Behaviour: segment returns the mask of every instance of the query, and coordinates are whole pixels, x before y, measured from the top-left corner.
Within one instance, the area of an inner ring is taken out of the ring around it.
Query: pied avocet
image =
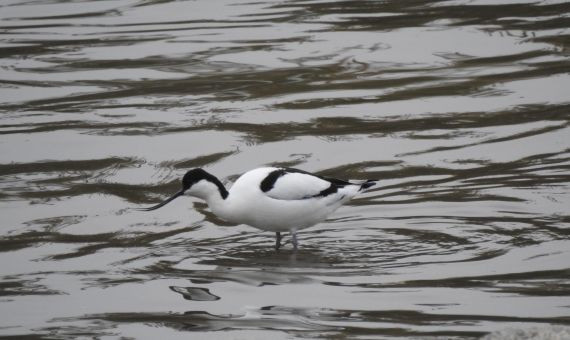
[[[214,214],[231,223],[246,224],[262,230],[276,232],[275,248],[278,250],[281,244],[281,232],[289,231],[292,235],[292,244],[296,250],[298,245],[296,232],[314,225],[324,220],[333,212],[360,192],[376,184],[376,180],[352,181],[353,182],[320,176],[296,169],[289,168],[264,167],[251,170],[240,176],[228,192],[218,178],[202,169],[198,168],[188,171],[182,179],[182,189],[161,203],[152,207],[140,209],[146,211],[158,209],[178,197],[185,195],[199,198],[205,200]]]

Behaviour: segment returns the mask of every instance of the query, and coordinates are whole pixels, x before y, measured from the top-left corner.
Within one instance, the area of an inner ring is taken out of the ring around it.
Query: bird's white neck
[[[223,219],[231,222],[232,221],[229,196],[229,193],[220,181],[216,179],[216,181],[202,180],[194,185],[185,193],[186,195],[196,197],[206,201],[211,211],[215,214]]]

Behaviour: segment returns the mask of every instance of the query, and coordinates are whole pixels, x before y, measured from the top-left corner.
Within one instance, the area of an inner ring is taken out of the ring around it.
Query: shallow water
[[[114,1],[0,0],[0,135],[0,334],[42,339],[86,337],[198,338],[478,338],[495,330],[551,324],[570,325],[570,89],[570,3],[559,1],[176,1],[124,0]],[[288,242],[280,252],[273,251],[274,235],[242,225],[233,226],[215,218],[201,202],[182,198],[151,214],[128,209],[156,203],[178,189],[180,177],[191,167],[204,167],[228,184],[247,169],[265,165],[283,165],[343,178],[379,178],[381,185],[343,207],[324,223],[299,233],[300,250],[295,254]]]

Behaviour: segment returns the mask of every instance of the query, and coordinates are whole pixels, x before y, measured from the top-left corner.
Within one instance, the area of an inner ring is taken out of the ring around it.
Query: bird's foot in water
[[[292,232],[292,241],[293,247],[295,251],[298,249],[298,243],[296,231],[292,231],[291,234]]]
[[[282,236],[281,236],[280,232],[276,232],[276,238],[275,249],[277,252],[280,248],[281,244],[281,240]]]
[[[291,233],[292,237],[291,241],[293,246],[293,248],[296,252],[298,249],[298,241],[296,231],[292,231]],[[280,232],[276,232],[276,236],[275,249],[276,251],[280,250],[282,237]]]

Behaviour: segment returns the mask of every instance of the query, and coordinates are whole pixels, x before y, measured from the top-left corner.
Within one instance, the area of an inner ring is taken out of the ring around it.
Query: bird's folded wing
[[[322,195],[333,188],[335,192],[338,185],[327,180],[304,172],[293,172],[287,169],[279,169],[269,174],[262,184],[261,189],[266,195],[272,198],[282,200],[297,200],[306,199]]]

